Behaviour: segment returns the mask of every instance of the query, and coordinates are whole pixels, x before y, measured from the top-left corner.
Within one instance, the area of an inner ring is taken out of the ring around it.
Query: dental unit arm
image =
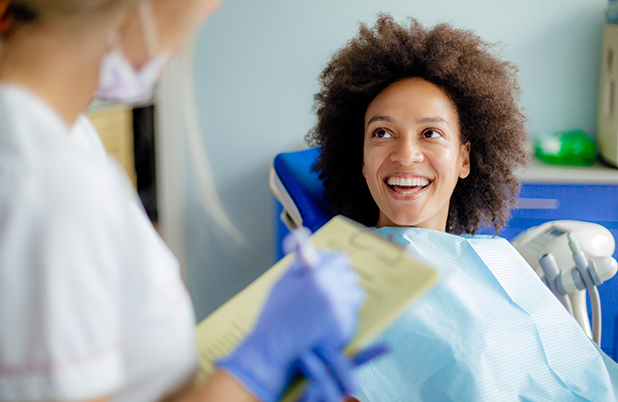
[[[601,225],[587,222],[565,220],[548,222],[539,226],[531,228],[523,232],[512,241],[513,245],[532,267],[567,310],[576,320],[587,335],[600,345],[601,335],[601,308],[597,286],[613,277],[618,270],[618,264],[612,256],[615,248],[615,241],[610,231]],[[586,289],[590,294],[593,317],[593,328],[591,331],[586,304]]]

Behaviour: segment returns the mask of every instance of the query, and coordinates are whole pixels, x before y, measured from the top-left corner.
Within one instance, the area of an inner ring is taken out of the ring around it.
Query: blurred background
[[[505,59],[518,63],[523,94],[521,101],[529,118],[531,131],[557,131],[579,128],[593,136],[596,130],[596,120],[602,33],[605,22],[604,11],[607,0],[522,0],[517,2],[436,0],[431,2],[403,0],[316,0],[304,2],[277,0],[254,1],[244,0],[224,0],[222,7],[211,19],[199,35],[195,56],[195,77],[196,101],[207,151],[211,161],[219,194],[230,217],[249,238],[247,246],[237,246],[202,213],[192,182],[190,164],[185,165],[186,247],[186,279],[200,320],[270,267],[275,262],[275,206],[268,185],[268,174],[274,155],[304,146],[304,137],[316,121],[312,112],[313,96],[319,89],[317,78],[332,54],[356,34],[360,21],[372,25],[378,12],[391,13],[399,22],[411,16],[430,26],[443,21],[462,28],[472,29],[489,42],[499,43]]]

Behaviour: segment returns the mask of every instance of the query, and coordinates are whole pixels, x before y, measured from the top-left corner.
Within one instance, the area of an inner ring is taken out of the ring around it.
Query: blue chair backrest
[[[274,161],[274,168],[279,178],[301,214],[303,225],[314,232],[331,219],[334,215],[328,202],[325,197],[325,192],[322,181],[318,178],[318,172],[313,171],[312,167],[319,155],[321,149],[317,147],[299,151],[282,153],[277,156]]]

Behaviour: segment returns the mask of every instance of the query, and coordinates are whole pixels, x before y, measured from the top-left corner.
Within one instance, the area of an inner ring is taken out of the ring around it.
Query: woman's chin
[[[420,221],[406,217],[390,217],[386,219],[382,219],[378,222],[377,227],[419,227],[419,225],[422,225],[422,221]]]
[[[445,232],[446,228],[446,219],[436,219],[436,217],[428,218],[427,217],[411,216],[408,214],[402,214],[400,215],[394,214],[389,216],[382,215],[379,220],[376,226],[377,228],[386,227],[402,227],[419,228],[435,230]]]

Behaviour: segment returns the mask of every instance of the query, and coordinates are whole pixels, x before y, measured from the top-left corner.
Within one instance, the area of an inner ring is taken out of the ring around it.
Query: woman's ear
[[[459,172],[459,176],[462,180],[469,176],[470,170],[470,153],[471,145],[469,141],[461,145],[460,154],[462,162],[462,165]]]

